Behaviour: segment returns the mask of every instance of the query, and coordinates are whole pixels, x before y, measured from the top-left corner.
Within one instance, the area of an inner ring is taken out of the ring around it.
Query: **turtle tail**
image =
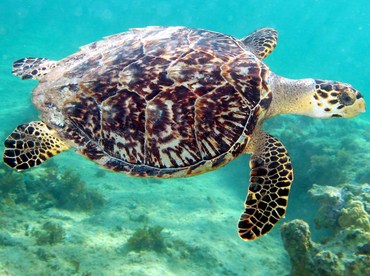
[[[58,62],[50,60],[43,58],[32,58],[28,58],[19,59],[13,63],[12,72],[14,75],[19,76],[22,80],[27,79],[33,79],[38,80],[42,79],[42,77],[49,73],[52,69],[56,67],[57,63]]]

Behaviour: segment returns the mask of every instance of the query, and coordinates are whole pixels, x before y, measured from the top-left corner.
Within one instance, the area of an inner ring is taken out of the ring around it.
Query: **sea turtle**
[[[264,132],[261,126],[266,119],[281,113],[293,113],[323,118],[338,117],[352,117],[365,111],[365,102],[361,94],[350,85],[338,82],[311,79],[291,80],[275,75],[262,60],[272,52],[277,43],[277,31],[269,28],[260,29],[242,39],[207,30],[182,27],[146,27],[110,36],[100,41],[81,47],[80,51],[59,61],[54,61],[42,58],[26,58],[13,62],[13,73],[23,79],[35,79],[40,81],[33,93],[33,103],[42,112],[40,120],[18,126],[6,139],[3,159],[8,166],[17,170],[26,170],[69,148],[74,148],[83,155],[110,170],[123,172],[130,176],[149,177],[183,177],[197,175],[223,166],[243,153],[252,154],[250,165],[250,183],[244,211],[238,225],[240,238],[247,240],[252,240],[270,231],[286,211],[289,190],[293,179],[293,171],[290,158],[283,144],[276,138]]]

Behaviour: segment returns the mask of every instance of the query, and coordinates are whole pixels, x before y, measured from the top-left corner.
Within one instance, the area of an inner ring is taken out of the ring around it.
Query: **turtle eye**
[[[351,105],[355,102],[356,98],[354,94],[353,93],[349,93],[345,91],[346,92],[342,92],[339,96],[339,100],[343,105],[347,106]]]

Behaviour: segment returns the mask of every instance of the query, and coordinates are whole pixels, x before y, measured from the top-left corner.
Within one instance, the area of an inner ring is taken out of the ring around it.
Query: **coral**
[[[368,195],[369,186],[367,183],[360,186],[355,186],[347,184],[338,187],[314,185],[309,191],[309,195],[317,202],[321,204],[314,218],[315,225],[318,229],[323,228],[327,228],[336,232],[344,229],[351,230],[356,229],[366,231],[370,230],[369,216],[366,210],[370,203],[370,199]]]
[[[313,262],[314,266],[313,268],[314,272],[313,275],[318,275],[322,276],[326,275],[331,276],[340,276],[344,274],[344,266],[342,262],[341,263],[337,255],[328,250],[322,250],[317,253],[317,254],[313,256]]]
[[[317,251],[314,245],[310,239],[311,235],[308,224],[302,220],[297,219],[282,225],[280,230],[284,246],[288,253],[290,257],[291,263],[291,275],[311,275],[313,267],[313,263],[312,256]]]
[[[341,202],[342,201],[342,197],[340,189],[336,187],[328,186],[324,186],[313,184],[312,188],[309,190],[309,194],[316,199],[323,204],[330,205],[335,205]]]
[[[349,271],[348,275],[356,275],[360,276],[365,275],[370,275],[370,255],[366,254],[368,255],[359,255],[349,267]]]
[[[36,238],[36,244],[41,245],[49,244],[50,245],[54,245],[58,243],[62,242],[65,236],[65,231],[62,226],[56,223],[52,222],[47,222],[42,225],[41,229],[37,230],[33,230],[31,233],[32,236]]]
[[[145,227],[137,229],[133,234],[127,241],[127,247],[129,251],[153,251],[161,253],[166,251],[166,246],[163,237],[161,233],[164,228],[160,226],[156,226],[150,227],[145,226]]]
[[[317,226],[331,230],[331,235],[325,239],[325,243],[315,243],[311,240],[309,228],[308,224],[300,220],[294,220],[283,224],[281,228],[281,233],[285,248],[289,255],[291,262],[291,267],[292,275],[370,275],[370,234],[369,211],[370,198],[368,194],[369,188],[369,184],[357,185],[346,184],[339,187],[322,186],[314,185],[309,192],[312,198],[320,204],[315,220],[316,227]]]
[[[308,224],[302,220],[297,219],[283,224],[281,228],[281,234],[284,246],[288,253],[291,263],[291,276],[296,276],[315,275],[319,276],[326,275],[343,275],[344,267],[337,255],[328,250],[322,250],[319,245],[311,241],[311,235]]]
[[[348,207],[341,209],[341,214],[338,220],[340,226],[344,229],[358,229],[366,231],[370,231],[370,228],[369,217],[365,210],[363,205],[362,202],[358,201],[352,201],[346,206]]]
[[[317,229],[328,228],[335,231],[338,226],[338,219],[340,215],[341,211],[340,211],[344,204],[343,196],[340,189],[335,187],[329,186],[322,186],[313,184],[313,186],[308,192],[311,197],[317,202],[320,202],[321,205],[318,210],[314,218],[315,225]]]

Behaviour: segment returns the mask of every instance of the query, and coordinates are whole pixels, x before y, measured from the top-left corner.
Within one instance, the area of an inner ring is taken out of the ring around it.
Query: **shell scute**
[[[147,154],[146,164],[157,167],[169,167],[165,164],[170,164],[170,167],[177,167],[188,166],[194,163],[201,161],[196,136],[194,130],[194,105],[196,97],[188,88],[180,86],[172,90],[163,91],[159,97],[157,97],[149,102],[146,111],[146,135],[147,139],[146,148],[146,152],[151,154]]]
[[[75,101],[70,102],[65,105],[64,111],[77,128],[82,130],[83,129],[86,134],[92,139],[96,140],[100,139],[100,125],[101,117],[100,110],[97,104],[93,98],[87,95],[85,95],[75,99]]]
[[[113,154],[114,157],[136,164],[144,164],[145,122],[145,113],[146,103],[144,99],[134,92],[125,89],[106,100],[102,106],[101,111],[102,116],[101,125],[101,138],[100,143],[104,150]]]
[[[158,57],[147,56],[131,64],[119,73],[119,78],[121,85],[127,87],[130,91],[134,91],[144,97],[153,98],[153,87],[157,92],[166,88],[174,85],[174,80],[168,77],[164,69],[168,67],[170,63],[168,60]]]
[[[199,98],[195,106],[197,113],[195,126],[196,132],[201,148],[203,158],[209,160],[230,150],[230,148],[238,139],[242,134],[246,123],[250,114],[250,109],[243,99],[241,95],[235,92],[235,89],[229,84],[227,84],[218,88],[207,97]]]
[[[241,45],[237,41],[235,38],[219,33],[215,32],[211,32],[204,30],[192,30],[188,35],[188,40],[191,46],[191,48],[199,52],[204,52],[208,53],[213,56],[214,56],[223,61],[227,61],[231,58],[233,58],[241,53],[240,49]]]

